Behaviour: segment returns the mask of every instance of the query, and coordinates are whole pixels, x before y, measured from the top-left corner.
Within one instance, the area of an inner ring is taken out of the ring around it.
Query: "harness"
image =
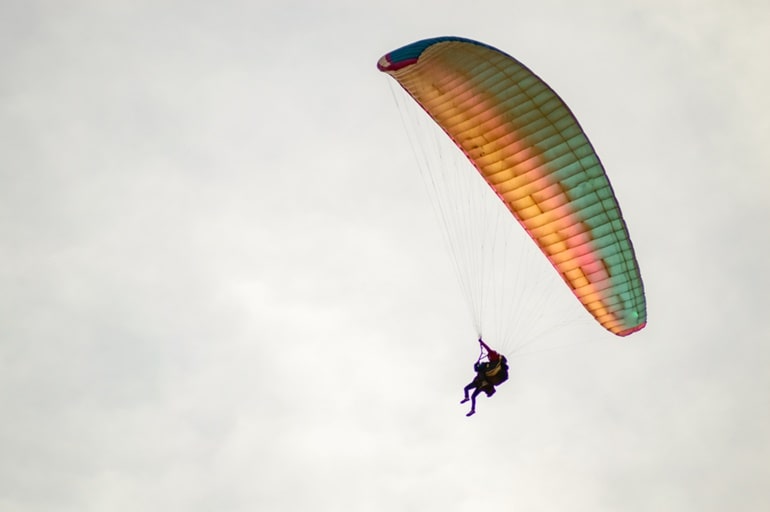
[[[485,370],[483,374],[483,382],[496,386],[508,380],[508,365],[503,355],[492,367]]]
[[[499,358],[493,363],[491,361],[482,363],[481,361],[486,354],[482,346],[479,357],[473,368],[479,373],[477,377],[480,381],[478,387],[495,386],[500,384],[508,379],[508,367],[506,357],[500,354]]]
[[[484,375],[488,378],[496,376],[501,370],[502,368],[502,358],[498,359],[494,366],[485,370]]]

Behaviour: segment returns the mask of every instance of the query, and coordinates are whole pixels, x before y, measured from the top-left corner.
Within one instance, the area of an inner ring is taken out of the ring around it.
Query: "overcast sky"
[[[0,510],[13,512],[266,511],[520,510],[525,511],[766,511],[770,502],[770,331],[768,327],[770,227],[770,66],[770,5],[765,1],[404,1],[2,1],[0,11]],[[646,286],[649,325],[625,340],[586,320],[578,301],[569,304],[576,319],[544,342],[552,349],[512,358],[511,379],[469,419],[458,403],[478,352],[472,328],[386,77],[375,68],[380,55],[415,40],[442,35],[464,36],[490,43],[518,58],[548,82],[573,109],[605,164],[629,225]]]

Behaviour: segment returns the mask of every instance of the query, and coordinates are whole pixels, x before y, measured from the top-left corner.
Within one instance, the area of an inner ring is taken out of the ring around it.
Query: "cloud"
[[[533,510],[596,509],[759,510],[767,501],[767,351],[762,313],[766,303],[767,193],[767,70],[758,54],[766,38],[764,5],[659,3],[642,7],[550,2],[527,7],[487,2],[477,5],[442,3],[325,4],[80,2],[66,6],[41,2],[4,3],[0,19],[4,70],[0,93],[0,240],[0,399],[5,419],[0,428],[0,506],[7,510],[266,509],[460,509],[503,506]],[[470,324],[386,83],[374,64],[381,54],[413,40],[446,32],[480,38],[519,56],[558,90],[581,120],[607,166],[631,229],[648,292],[650,326],[628,340],[617,340],[580,320],[552,334],[528,356],[512,359],[512,380],[469,421],[458,402],[477,353]]]

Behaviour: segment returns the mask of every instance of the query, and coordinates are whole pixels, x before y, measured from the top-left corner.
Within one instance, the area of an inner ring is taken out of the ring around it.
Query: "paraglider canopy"
[[[378,69],[389,74],[408,92],[463,152],[506,207],[527,232],[588,312],[603,326],[614,334],[625,336],[643,328],[646,323],[646,304],[641,276],[626,224],[604,168],[578,121],[560,97],[544,82],[516,59],[489,45],[459,37],[439,37],[415,42],[386,54],[378,62]]]

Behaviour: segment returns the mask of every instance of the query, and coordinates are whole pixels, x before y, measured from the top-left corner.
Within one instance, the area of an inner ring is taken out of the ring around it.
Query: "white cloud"
[[[0,507],[4,510],[351,510],[519,508],[529,510],[762,510],[768,499],[767,329],[762,316],[768,302],[765,256],[768,248],[768,72],[759,52],[767,46],[768,8],[762,3],[661,2],[634,7],[550,2],[529,6],[501,3],[279,3],[5,2],[0,10],[0,120],[0,397]],[[374,66],[381,54],[418,38],[450,33],[480,38],[517,56],[555,87],[576,112],[609,169],[641,261],[650,307],[650,325],[627,340],[618,340],[579,320],[543,351],[513,360],[512,380],[469,421],[458,402],[476,356],[473,335],[386,83]]]

